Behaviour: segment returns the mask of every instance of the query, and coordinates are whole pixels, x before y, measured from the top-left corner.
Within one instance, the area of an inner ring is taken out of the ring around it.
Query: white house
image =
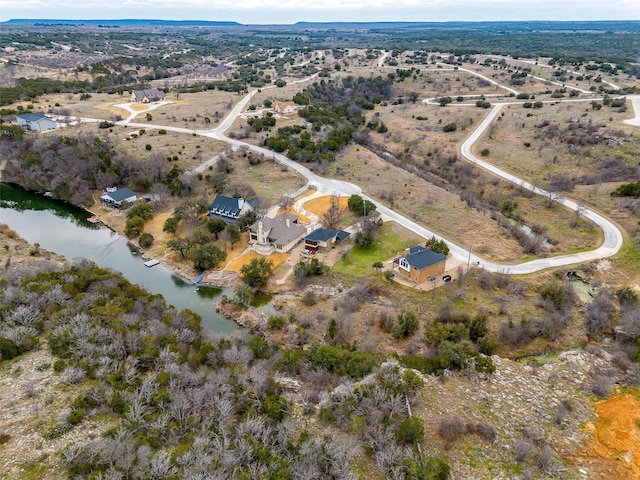
[[[101,201],[107,204],[117,207],[121,207],[133,202],[137,201],[137,196],[134,192],[127,188],[123,188],[121,189],[107,189],[107,192],[100,197]]]
[[[29,113],[16,115],[16,119],[19,126],[23,129],[37,132],[41,132],[56,129],[58,125],[54,119],[47,116],[41,112],[36,112],[34,113]]]

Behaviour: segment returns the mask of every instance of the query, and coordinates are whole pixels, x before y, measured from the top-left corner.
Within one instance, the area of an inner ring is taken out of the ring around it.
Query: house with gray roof
[[[111,189],[111,188],[106,191],[100,198],[102,202],[108,205],[120,208],[132,203],[137,200],[137,194],[132,191],[128,188],[116,189]]]
[[[318,228],[306,236],[304,239],[306,249],[314,249],[320,252],[330,249],[337,243],[343,242],[345,240],[350,236],[350,233],[343,230],[335,229]]]
[[[250,228],[250,232],[249,243],[254,245],[254,250],[258,253],[265,255],[272,253],[275,251],[284,253],[288,252],[296,245],[301,242],[307,231],[306,227],[301,224],[298,217],[288,212],[286,212],[274,218],[265,217],[255,222]]]
[[[165,96],[164,92],[155,88],[150,89],[138,90],[132,91],[131,97],[131,101],[139,103],[148,103],[160,101],[164,100]]]
[[[22,129],[37,132],[41,132],[56,129],[57,125],[56,121],[52,118],[47,116],[41,112],[32,112],[34,113],[17,114],[16,119],[17,123]]]
[[[422,246],[415,246],[406,250],[404,255],[394,259],[394,272],[401,277],[417,284],[423,283],[432,278],[442,275],[445,271],[446,257],[444,254],[435,252]]]
[[[255,210],[254,204],[257,199],[258,198],[248,201],[242,198],[237,198],[221,195],[217,195],[213,202],[208,214],[209,218],[219,218],[228,223],[233,223],[238,220],[239,217],[245,213]]]

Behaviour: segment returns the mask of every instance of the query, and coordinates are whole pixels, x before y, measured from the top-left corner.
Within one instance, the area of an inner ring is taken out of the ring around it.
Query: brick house
[[[394,259],[394,272],[400,277],[408,280],[417,284],[423,283],[429,280],[429,277],[437,277],[443,274],[445,270],[446,258],[444,254],[438,253],[421,246],[415,246],[408,249],[403,256]]]

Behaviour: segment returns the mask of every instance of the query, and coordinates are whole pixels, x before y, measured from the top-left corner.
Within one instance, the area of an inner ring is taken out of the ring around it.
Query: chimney
[[[290,228],[290,219],[288,218],[286,218],[285,223],[287,228]]]

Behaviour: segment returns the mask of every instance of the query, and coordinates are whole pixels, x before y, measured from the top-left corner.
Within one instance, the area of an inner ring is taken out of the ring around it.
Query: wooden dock
[[[149,268],[150,268],[159,264],[161,262],[157,261],[159,260],[154,259],[144,262],[144,265]]]

